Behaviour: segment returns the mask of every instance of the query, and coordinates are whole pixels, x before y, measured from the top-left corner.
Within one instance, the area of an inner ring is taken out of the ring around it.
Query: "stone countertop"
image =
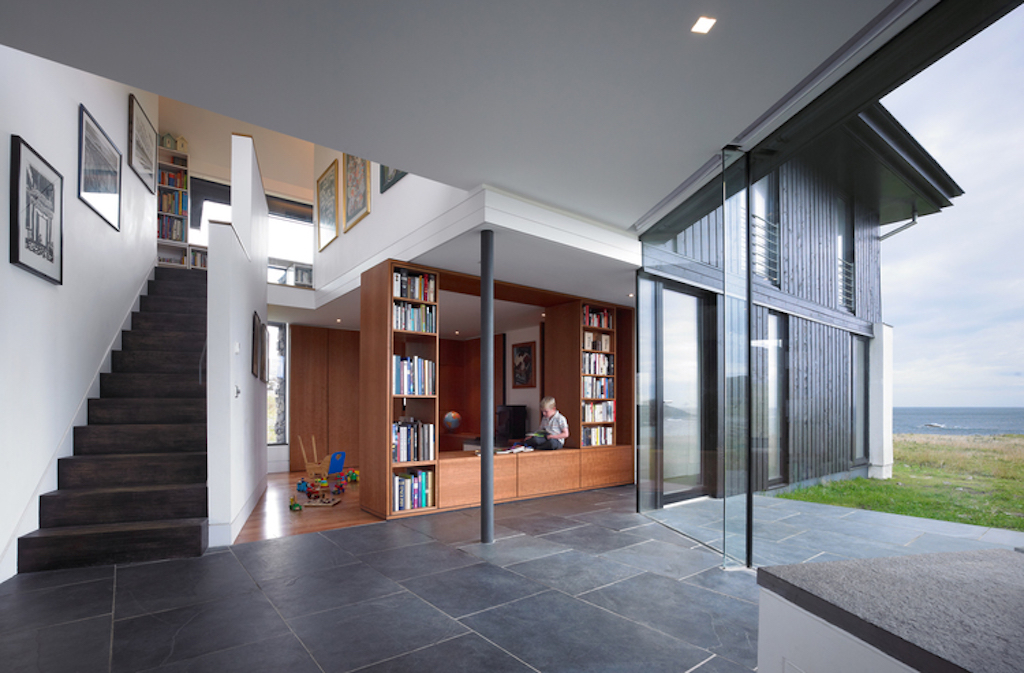
[[[1019,673],[1024,667],[1024,554],[1009,550],[985,550],[780,566],[759,568],[757,584],[916,669],[930,672]]]

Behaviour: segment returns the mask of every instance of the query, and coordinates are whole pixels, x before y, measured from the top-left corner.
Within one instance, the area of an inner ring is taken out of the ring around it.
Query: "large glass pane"
[[[277,323],[268,323],[269,337],[267,399],[267,444],[287,444],[287,408],[286,397],[287,383],[286,378],[287,330],[286,325]]]
[[[699,300],[693,296],[663,289],[662,294],[662,328],[660,333],[663,357],[661,362],[662,384],[661,406],[663,422],[663,488],[666,502],[704,493],[701,460],[701,393],[699,351]]]
[[[783,441],[785,404],[787,384],[785,359],[786,355],[785,342],[785,329],[782,316],[771,312],[768,318],[767,359],[767,379],[766,420],[768,465],[767,476],[769,482],[777,482],[783,480]]]
[[[658,283],[643,274],[639,274],[637,284],[637,318],[638,336],[637,349],[638,379],[636,389],[636,396],[638,431],[638,511],[643,512],[655,511],[661,507],[659,466],[661,461],[660,454],[658,419],[656,412],[658,375],[656,360],[657,307],[655,301]]]
[[[866,338],[858,336],[853,336],[853,361],[852,382],[853,414],[853,453],[852,457],[854,464],[861,464],[867,461],[868,455],[868,343]]]
[[[747,255],[749,230],[748,213],[748,170],[746,153],[728,149],[723,151],[724,247],[725,253],[724,276],[724,338],[722,342],[722,358],[725,380],[723,417],[724,433],[723,460],[724,476],[723,483],[724,555],[726,564],[752,565],[751,552],[749,541],[751,496],[749,486],[749,392],[750,388],[749,365],[749,271]]]

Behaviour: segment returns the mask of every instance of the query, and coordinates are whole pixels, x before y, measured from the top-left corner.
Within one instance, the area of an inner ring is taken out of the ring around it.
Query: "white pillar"
[[[893,327],[883,323],[874,323],[874,337],[869,343],[869,477],[876,479],[887,479],[892,477],[893,453],[893,427],[892,420],[893,398]]]

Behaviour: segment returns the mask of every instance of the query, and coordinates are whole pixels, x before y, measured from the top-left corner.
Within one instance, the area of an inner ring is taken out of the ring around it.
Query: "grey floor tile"
[[[952,537],[959,537],[977,539],[990,529],[980,526],[917,517],[864,510],[852,510],[844,519],[857,522],[907,528],[918,531],[942,534]]]
[[[587,513],[572,516],[573,519],[580,521],[597,525],[614,530],[623,530],[635,528],[649,523],[649,519],[643,515],[633,512],[627,512],[607,510]]]
[[[296,673],[320,673],[321,669],[314,661],[300,641],[293,634],[288,634],[222,650],[183,661],[152,669],[152,673],[256,673],[262,671]]]
[[[994,543],[959,537],[954,537],[932,533],[924,533],[902,548],[908,552],[917,554],[943,552],[1006,548],[1006,546]]]
[[[475,634],[469,633],[363,669],[360,673],[424,673],[434,671],[442,671],[446,673],[479,673],[483,671],[490,673],[527,673],[534,670],[516,659],[509,654]]]
[[[754,563],[759,566],[784,565],[802,563],[823,553],[821,549],[805,545],[800,542],[801,536],[797,536],[780,542],[761,540],[755,541],[753,552]]]
[[[118,621],[114,623],[111,672],[118,673],[125,671],[137,671],[186,660],[228,648],[264,640],[286,634],[288,627],[267,599],[257,591],[247,594]]]
[[[654,540],[649,540],[639,544],[607,552],[601,555],[605,558],[674,579],[680,579],[720,565],[722,560],[720,555],[701,549],[686,549],[672,544]]]
[[[582,599],[689,643],[727,657],[750,668],[756,667],[758,610],[756,605],[692,585],[651,574],[644,574],[583,595]]]
[[[412,547],[389,550],[364,555],[359,558],[365,563],[387,577],[397,581],[453,569],[482,562],[478,557],[437,542]]]
[[[288,620],[294,631],[323,669],[329,673],[348,671],[384,661],[446,640],[467,632],[465,627],[411,593],[404,593]]]
[[[525,577],[490,564],[484,563],[404,581],[402,585],[432,605],[454,618],[458,618],[547,590],[546,586]]]
[[[545,535],[540,538],[591,554],[598,554],[646,541],[646,538],[626,532],[613,531],[593,524],[587,524],[580,527]]]
[[[909,553],[906,547],[878,542],[867,541],[863,539],[839,533],[819,530],[807,530],[784,541],[786,545],[792,544],[801,548],[827,552],[852,558],[868,558],[903,555]]]
[[[780,498],[773,498],[774,502],[773,505],[779,509],[822,516],[842,517],[851,514],[851,509],[845,507]]]
[[[575,494],[546,498],[538,505],[538,510],[561,516],[569,516],[608,509],[607,501],[603,499],[576,497]]]
[[[366,525],[350,527],[320,532],[323,536],[349,553],[357,555],[430,542],[434,539],[396,521],[391,521]]]
[[[481,529],[479,511],[475,510],[442,513],[405,519],[400,524],[426,535],[435,540],[448,544],[465,544],[481,541]],[[520,531],[505,527],[499,523],[495,523],[494,528],[495,540],[520,535]]]
[[[110,615],[113,608],[113,578],[31,591],[21,591],[0,597],[0,634],[17,630],[32,629],[104,615]]]
[[[496,504],[494,508],[495,521],[501,521],[506,518],[518,517],[539,512],[544,512],[542,508],[538,506],[534,500],[525,500],[512,502]]]
[[[720,656],[716,655],[714,657],[689,673],[751,673],[754,669],[749,667],[743,666]]]
[[[264,582],[262,589],[264,593],[286,619],[339,607],[404,591],[400,585],[363,563],[357,563],[306,574],[297,577],[281,578]]]
[[[756,573],[748,570],[725,570],[715,567],[685,578],[684,582],[750,602],[757,603],[759,599],[759,590],[756,580]]]
[[[461,550],[498,566],[505,566],[565,551],[570,547],[551,541],[543,537],[520,535],[520,536],[496,541],[490,544],[479,543],[461,546]]]
[[[852,536],[875,542],[880,542],[897,545],[906,545],[922,534],[921,531],[895,526],[887,525],[881,521],[868,523],[851,520],[847,517],[824,517],[802,513],[786,519],[784,523],[810,530],[828,531]]]
[[[255,582],[233,554],[223,553],[194,558],[169,560],[158,562],[118,567],[116,575],[115,620],[184,606],[248,592],[256,588]]]
[[[523,661],[541,671],[568,671],[591,672],[640,670],[650,673],[686,671],[707,658],[708,652],[559,592],[551,591],[464,618],[463,623]]]
[[[232,551],[256,582],[282,577],[295,577],[309,572],[356,562],[357,558],[318,533],[307,534],[241,544],[232,547]]]
[[[1010,547],[1017,547],[1024,546],[1024,531],[1019,531],[991,528],[978,539],[982,542],[998,544]]]
[[[628,533],[649,539],[662,541],[686,548],[693,548],[699,545],[698,541],[674,529],[659,522],[652,522],[645,525],[628,529]]]
[[[841,556],[827,552],[821,552],[821,553],[804,561],[804,563],[816,563],[837,561],[852,560],[848,557]]]
[[[80,673],[84,671],[108,671],[109,664],[112,621],[109,615],[52,626],[26,629],[0,634],[0,668],[6,671],[52,673]]]
[[[114,565],[107,566],[91,567],[18,574],[0,584],[0,597],[13,593],[60,587],[105,579],[113,579]]]
[[[541,535],[577,527],[583,524],[579,521],[555,515],[537,512],[528,513],[502,519],[500,524],[528,535]]]
[[[604,558],[572,550],[509,566],[507,569],[533,579],[550,587],[571,595],[575,595],[631,577],[643,571]]]

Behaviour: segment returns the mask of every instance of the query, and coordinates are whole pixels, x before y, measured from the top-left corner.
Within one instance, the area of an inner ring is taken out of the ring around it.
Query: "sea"
[[[1024,434],[1024,408],[1013,407],[893,407],[893,433],[906,433],[954,435],[983,435]]]

